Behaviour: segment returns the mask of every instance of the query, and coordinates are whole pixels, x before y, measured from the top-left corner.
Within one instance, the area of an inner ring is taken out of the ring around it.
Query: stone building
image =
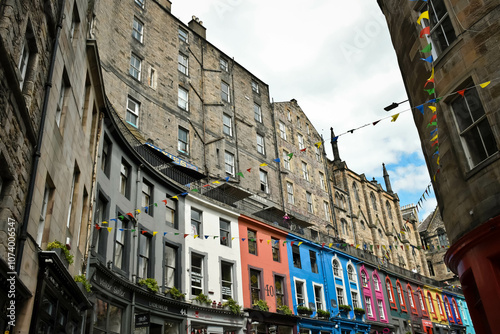
[[[500,63],[498,52],[500,9],[494,0],[468,3],[434,0],[426,2],[379,0],[379,5],[386,18],[410,103],[415,108],[413,113],[429,172],[432,178],[440,212],[448,232],[451,246],[445,257],[445,262],[460,278],[476,330],[484,333],[493,332],[496,325],[498,299],[500,298],[500,289],[491,285],[491,279],[499,277],[496,260],[499,256],[500,192],[499,179],[500,162],[499,158],[500,132],[498,128],[500,96],[499,89]],[[438,138],[430,142],[437,134]]]

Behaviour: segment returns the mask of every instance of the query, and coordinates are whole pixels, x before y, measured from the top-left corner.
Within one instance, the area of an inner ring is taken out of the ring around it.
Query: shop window
[[[97,299],[94,305],[94,322],[93,326],[96,333],[122,333],[122,319],[123,309],[115,305],[109,303],[103,300]]]

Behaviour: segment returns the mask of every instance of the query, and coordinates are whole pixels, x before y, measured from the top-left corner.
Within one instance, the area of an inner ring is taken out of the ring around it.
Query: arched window
[[[352,265],[348,265],[347,267],[348,277],[349,281],[350,281],[354,282],[355,280],[355,273],[354,269]]]
[[[421,289],[419,287],[417,290],[417,293],[420,305],[421,310],[423,315],[428,316],[428,313],[426,305],[424,299],[424,295]]]
[[[393,288],[392,283],[389,277],[386,277],[386,287],[387,293],[389,300],[391,309],[393,309],[397,310],[396,302],[394,296],[393,292]]]
[[[362,221],[360,223],[362,230],[365,230],[366,228],[365,223],[366,222]]]
[[[358,202],[360,201],[359,199],[359,195],[357,185],[355,182],[353,182],[352,187],[354,195],[355,200]]]
[[[338,260],[334,259],[333,262],[332,267],[333,265],[333,270],[334,276],[339,277],[341,277],[341,268],[340,264]]]
[[[379,227],[378,231],[380,239],[381,238],[383,238],[383,235],[381,230]]]
[[[448,238],[444,229],[440,228],[438,228],[437,233],[440,246],[442,247],[444,246],[445,248],[448,244]]]
[[[454,323],[455,322],[453,316],[451,312],[451,309],[448,297],[446,296],[444,296],[444,303],[445,309],[447,313],[448,319],[449,321]]]
[[[380,291],[380,282],[378,277],[374,272],[372,275],[373,284],[376,291]]]
[[[362,286],[367,288],[369,287],[369,283],[367,275],[367,274],[363,269],[359,272],[361,272],[361,276]]]
[[[427,292],[427,297],[428,299],[430,312],[434,315],[435,318],[436,316],[436,314],[434,306],[434,302],[432,298],[432,296],[430,292]]]
[[[347,236],[348,234],[348,230],[347,221],[345,219],[341,219],[341,225],[343,234]]]
[[[403,291],[402,287],[399,281],[396,282],[398,296],[400,304],[401,309],[403,312],[407,312],[406,303],[404,298]]]
[[[407,285],[407,290],[408,298],[409,300],[412,313],[417,314],[418,314],[416,307],[414,298],[413,291],[410,285],[408,283]]]
[[[375,196],[373,192],[371,192],[370,195],[372,206],[375,211],[377,211],[376,197]]]
[[[468,325],[467,312],[465,312],[464,306],[462,301],[460,301],[458,302],[461,314],[461,317],[466,325]]]
[[[452,299],[452,306],[454,310],[455,315],[458,323],[461,324],[462,322],[460,314],[458,307],[458,306],[455,299],[453,297]]]
[[[443,306],[440,295],[436,293],[436,299],[438,306],[439,312],[442,320],[446,320],[446,314],[445,314]]]
[[[388,218],[392,220],[393,218],[392,213],[391,206],[389,202],[390,201],[386,201],[386,211],[387,209]]]

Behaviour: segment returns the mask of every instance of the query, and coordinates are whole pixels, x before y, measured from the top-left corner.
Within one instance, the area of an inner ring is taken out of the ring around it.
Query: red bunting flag
[[[97,224],[96,225],[96,229],[99,230],[102,228]]]
[[[161,201],[165,203],[166,206],[167,204],[167,200],[165,199]]]
[[[461,90],[456,92],[461,95],[463,97],[464,97],[465,89]]]
[[[127,213],[125,214],[131,217],[134,218],[133,214],[131,213]]]
[[[300,152],[305,152],[307,148],[303,148],[305,149],[301,149]]]
[[[248,172],[250,173],[252,168],[248,168],[247,171]]]
[[[429,123],[430,123],[437,119],[437,115],[432,115],[434,116],[430,119]]]
[[[438,140],[434,141],[436,142],[433,142],[431,146],[434,147],[437,143],[438,145]]]
[[[263,241],[263,239],[259,239],[260,243],[264,242]]]
[[[190,234],[184,234],[184,238],[185,238]]]
[[[211,185],[209,184],[207,184],[202,187],[207,187]]]
[[[430,26],[423,28],[420,32],[420,38],[421,38],[425,35],[430,35]]]
[[[294,242],[295,241],[291,241],[291,245],[293,246]]]
[[[322,243],[322,247],[324,247],[326,243]]]

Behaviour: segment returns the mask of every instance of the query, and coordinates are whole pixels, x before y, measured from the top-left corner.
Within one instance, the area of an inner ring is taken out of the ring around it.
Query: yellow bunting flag
[[[392,118],[391,122],[395,122],[399,116],[399,113],[391,116]]]
[[[266,166],[268,165],[266,163],[261,163],[263,164],[258,165],[263,167]]]
[[[112,231],[112,227],[108,227],[107,229],[109,233],[110,232]]]
[[[102,224],[108,224],[108,222],[104,221],[103,220]]]
[[[432,67],[431,74],[431,75],[428,79],[427,81],[429,81],[433,79],[434,79],[434,67]]]
[[[267,240],[267,244],[270,244],[270,240]]]
[[[236,237],[232,237],[232,240],[236,239],[234,238]]]
[[[177,196],[173,196],[172,199],[177,199],[178,201],[178,197]]]
[[[153,236],[154,236],[159,232],[155,231],[153,232]]]
[[[437,165],[441,164],[440,163],[440,158],[438,155],[437,161]]]
[[[417,23],[421,25],[421,20],[424,18],[429,19],[429,13],[430,12],[426,11],[422,13],[421,14],[418,19],[417,22]]]
[[[221,182],[217,181],[212,182],[215,184],[221,184],[219,183]]]
[[[487,86],[492,82],[490,81],[480,84],[481,89],[482,88],[485,88]]]
[[[430,110],[431,109],[434,114],[436,110],[436,107],[433,106],[428,106]]]
[[[334,243],[329,243],[329,247],[331,248],[333,244]]]
[[[138,209],[134,211],[138,212],[136,213],[140,213],[142,212]]]
[[[321,148],[320,147],[322,144],[321,140],[320,142],[315,143],[315,145],[317,148]]]
[[[196,239],[198,236],[199,235],[194,235],[194,239]]]
[[[356,247],[357,250],[360,246],[360,244],[357,244]]]
[[[304,242],[299,242],[298,245],[299,246]]]
[[[430,141],[432,142],[438,139],[438,135],[436,134]]]

